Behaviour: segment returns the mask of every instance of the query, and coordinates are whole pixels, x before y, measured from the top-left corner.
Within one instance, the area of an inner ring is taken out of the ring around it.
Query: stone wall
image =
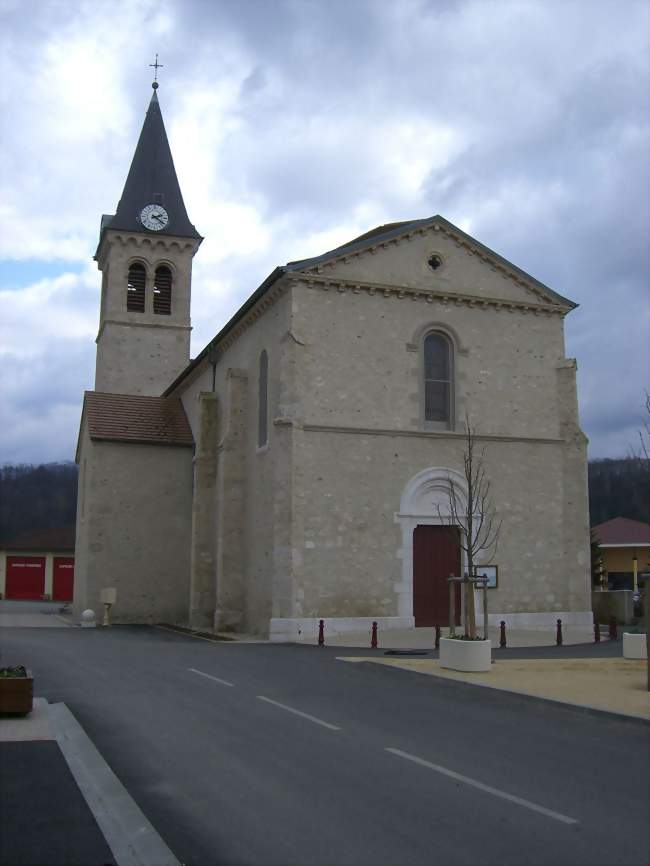
[[[100,322],[97,343],[95,390],[112,393],[159,395],[188,364],[190,343],[190,307],[192,258],[198,246],[197,240],[175,238],[167,236],[152,237],[107,230],[98,251],[98,265],[103,271]],[[144,312],[127,311],[126,304],[129,266],[135,261],[142,262],[147,270],[146,300]],[[172,272],[173,278],[171,315],[162,315],[153,313],[153,292],[155,268],[165,264]]]
[[[186,622],[188,617],[192,486],[192,448],[90,440],[84,429],[80,452],[80,484],[77,517],[74,611],[78,617],[85,608],[101,611],[100,592],[103,587],[117,588],[117,602],[112,611],[113,622]]]

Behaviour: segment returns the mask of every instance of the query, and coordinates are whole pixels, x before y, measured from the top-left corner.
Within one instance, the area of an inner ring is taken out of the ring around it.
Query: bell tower
[[[153,82],[154,89],[121,198],[114,215],[104,215],[101,220],[99,244],[95,256],[102,278],[99,331],[97,337],[95,391],[111,393],[159,396],[190,361],[190,305],[192,260],[202,240],[187,214],[176,174],[157,95],[158,82]]]

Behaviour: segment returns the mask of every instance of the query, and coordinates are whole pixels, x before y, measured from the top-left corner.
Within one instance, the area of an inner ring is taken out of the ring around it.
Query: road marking
[[[386,747],[386,751],[411,761],[455,780],[471,786],[500,798],[511,802],[559,821],[566,824],[578,824],[578,820],[546,808],[530,801],[487,785],[481,782],[415,756],[394,748]]]
[[[266,702],[283,709],[291,713],[306,719],[331,730],[341,730],[341,728],[337,726],[324,721],[316,717],[293,708],[278,702],[267,697],[258,695],[258,699]]]
[[[188,670],[206,678],[208,678],[225,686],[234,687],[234,684],[228,681],[219,678],[214,676],[192,668],[189,668]]]

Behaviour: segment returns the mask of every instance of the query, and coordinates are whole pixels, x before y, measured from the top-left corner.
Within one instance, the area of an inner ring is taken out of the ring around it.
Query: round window
[[[439,270],[443,266],[443,262],[442,258],[439,254],[435,253],[428,258],[427,262],[430,268],[435,271]]]

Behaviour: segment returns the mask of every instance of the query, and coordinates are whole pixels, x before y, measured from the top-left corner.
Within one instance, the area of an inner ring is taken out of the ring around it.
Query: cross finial
[[[157,74],[158,68],[163,68],[164,65],[158,63],[158,53],[155,54],[155,60],[154,64],[148,64],[155,69],[154,80],[152,86],[154,90],[158,88],[157,78]]]

